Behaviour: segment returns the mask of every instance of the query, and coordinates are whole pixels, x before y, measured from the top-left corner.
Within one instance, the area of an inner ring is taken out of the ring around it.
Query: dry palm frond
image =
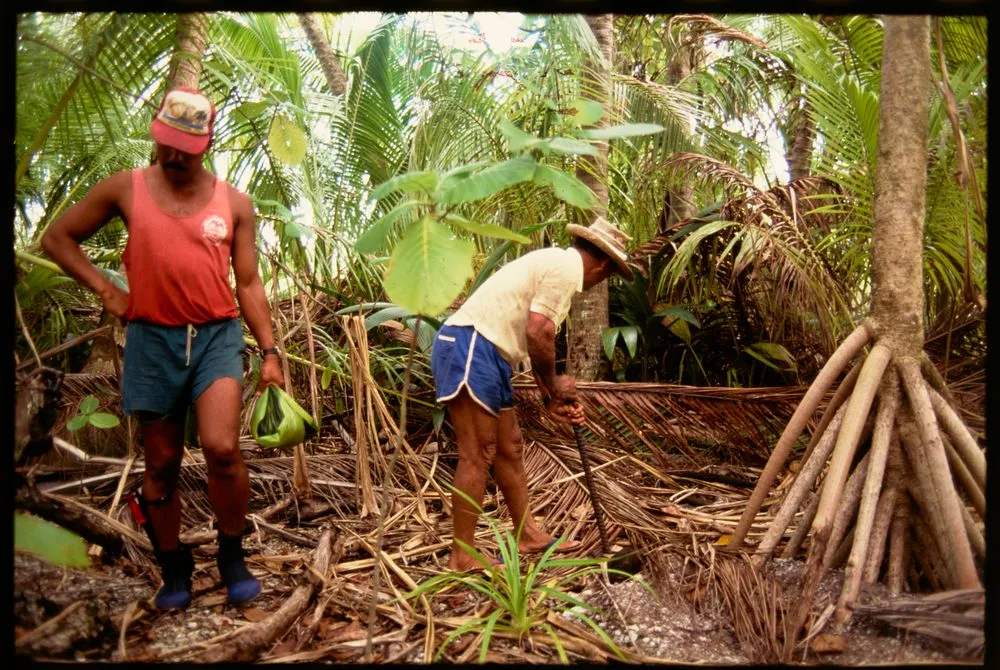
[[[985,592],[981,589],[966,589],[941,592],[923,596],[912,596],[854,605],[854,612],[867,615],[900,629],[925,635],[955,649],[964,656],[981,658],[984,650],[984,620]]]
[[[676,24],[681,24],[688,29],[689,33],[678,46],[690,43],[696,40],[702,40],[707,34],[721,41],[736,41],[746,43],[764,51],[768,47],[763,41],[752,35],[727,24],[712,16],[701,14],[678,14],[671,17],[667,24],[668,36],[674,34],[669,30]]]

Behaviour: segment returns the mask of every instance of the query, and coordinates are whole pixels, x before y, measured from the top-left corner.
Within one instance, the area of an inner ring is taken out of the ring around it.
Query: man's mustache
[[[187,167],[184,163],[172,161],[167,161],[162,165],[166,169],[171,169],[181,171],[186,171]]]

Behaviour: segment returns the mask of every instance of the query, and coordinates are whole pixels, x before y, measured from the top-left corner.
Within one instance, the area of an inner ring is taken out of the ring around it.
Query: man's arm
[[[555,325],[550,318],[532,310],[529,314],[527,329],[527,346],[533,374],[545,400],[546,408],[559,420],[574,423],[583,423],[583,408],[577,401],[575,379],[569,375],[555,375]]]
[[[131,191],[130,176],[128,172],[119,172],[99,183],[80,201],[70,208],[50,225],[41,239],[41,245],[48,255],[69,275],[100,296],[106,309],[117,317],[124,316],[128,303],[128,294],[117,287],[94,266],[82,251],[81,243],[90,237],[113,218],[122,214],[119,204],[120,195]]]
[[[259,346],[263,349],[274,347],[273,328],[269,303],[258,271],[256,241],[256,227],[252,201],[249,196],[231,188],[234,217],[234,228],[232,248],[232,260],[236,284],[236,295],[242,315]],[[283,387],[284,381],[277,355],[265,355],[262,363],[259,390],[271,383]]]

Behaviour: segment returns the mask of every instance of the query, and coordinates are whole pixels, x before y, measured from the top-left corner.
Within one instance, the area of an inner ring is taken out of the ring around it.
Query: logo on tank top
[[[215,246],[219,246],[225,238],[227,233],[227,227],[225,221],[221,216],[213,214],[206,217],[202,223],[202,229],[203,237],[210,241]]]

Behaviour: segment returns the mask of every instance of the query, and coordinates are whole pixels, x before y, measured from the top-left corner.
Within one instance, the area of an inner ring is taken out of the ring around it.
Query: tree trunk
[[[690,182],[686,181],[675,188],[668,188],[664,196],[664,206],[659,219],[659,232],[664,233],[669,230],[678,222],[690,218],[695,210],[693,200],[693,186]],[[677,85],[690,75],[701,57],[701,47],[699,42],[685,41],[679,45],[677,51],[673,53],[667,72],[667,82],[671,85]]]
[[[207,29],[209,17],[206,13],[188,13],[179,15],[176,36],[176,49],[172,58],[168,78],[168,84],[170,88],[183,87],[198,89],[203,59],[208,40]]]
[[[347,87],[346,76],[331,48],[328,40],[322,29],[320,18],[316,13],[297,13],[300,23],[319,61],[327,81],[328,87],[333,94],[340,96],[344,94]]]
[[[604,361],[601,334],[608,325],[608,285],[606,281],[574,297],[571,304],[567,346],[567,372],[582,380],[592,381],[600,378]],[[613,14],[587,15],[586,20],[596,38],[603,62],[584,64],[582,96],[596,101],[604,107],[605,114],[596,126],[609,126],[611,110],[611,88],[608,74],[614,57]],[[597,196],[598,204],[580,224],[587,225],[598,216],[605,216],[608,198],[607,184],[608,172],[607,166],[608,142],[602,141],[597,143],[598,155],[581,157],[577,175]]]
[[[808,103],[804,94],[799,93],[796,97],[783,132],[786,148],[785,156],[789,174],[789,180],[792,181],[809,176],[813,143],[815,135],[815,124],[808,116]]]

